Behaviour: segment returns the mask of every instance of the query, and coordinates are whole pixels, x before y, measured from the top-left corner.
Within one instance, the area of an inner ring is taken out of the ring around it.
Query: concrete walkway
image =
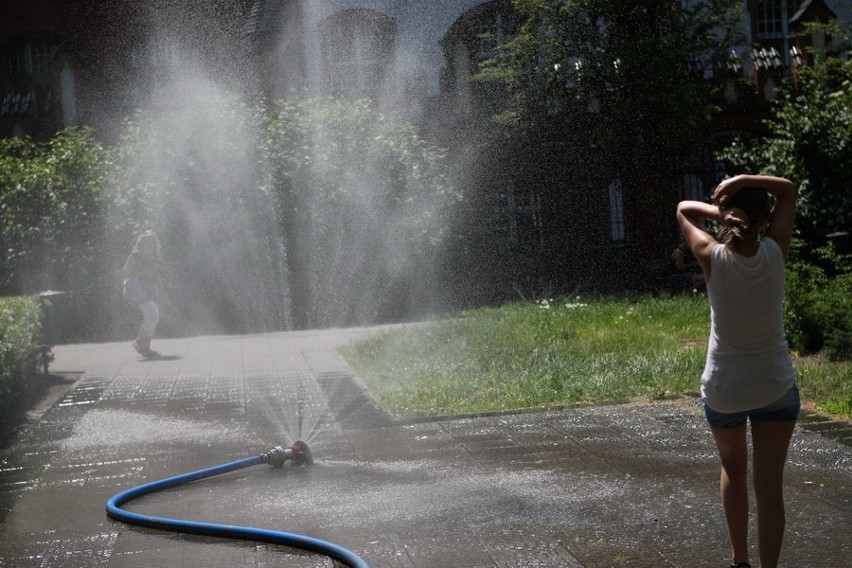
[[[0,568],[142,567],[243,568],[335,566],[327,557],[278,546],[174,534],[124,525],[105,516],[104,502],[115,493],[138,484],[259,454],[273,446],[305,439],[317,461],[311,468],[283,470],[262,465],[146,497],[126,506],[132,510],[153,515],[281,530],[329,540],[352,550],[374,567],[460,568],[521,567],[723,567],[729,558],[718,493],[718,468],[714,449],[697,404],[692,400],[587,407],[556,411],[395,423],[373,404],[336,349],[376,331],[355,329],[164,340],[155,342],[164,359],[144,362],[126,343],[57,346],[51,371],[84,373],[70,391],[18,433],[0,453]],[[788,528],[782,567],[852,567],[852,448],[820,434],[799,429],[795,435],[787,475]]]

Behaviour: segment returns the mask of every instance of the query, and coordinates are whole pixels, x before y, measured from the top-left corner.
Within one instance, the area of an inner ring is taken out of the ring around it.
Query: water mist
[[[148,102],[125,131],[125,177],[113,224],[136,229],[152,226],[161,236],[172,298],[164,324],[176,333],[238,333],[284,329],[363,325],[423,316],[438,304],[436,269],[447,211],[455,199],[445,176],[441,153],[425,144],[415,128],[393,113],[378,110],[392,106],[388,100],[319,97],[293,93],[280,100],[261,100],[256,90],[240,94],[199,59],[192,37],[172,37],[162,32],[151,40],[170,54],[158,63]],[[284,34],[280,42],[290,44],[294,39]],[[318,33],[316,28],[307,27],[306,35]]]

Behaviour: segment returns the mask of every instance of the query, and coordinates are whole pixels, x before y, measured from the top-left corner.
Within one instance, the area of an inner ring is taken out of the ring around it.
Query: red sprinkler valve
[[[272,448],[260,456],[264,462],[274,466],[283,467],[286,461],[291,461],[296,465],[309,465],[313,463],[312,455],[310,450],[306,443],[302,441],[297,441],[291,447],[287,448],[280,446]]]

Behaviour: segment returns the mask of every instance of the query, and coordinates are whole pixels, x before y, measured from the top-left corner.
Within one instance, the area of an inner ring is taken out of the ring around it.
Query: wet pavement
[[[103,505],[109,497],[132,486],[262,453],[271,447],[305,439],[317,462],[310,468],[284,470],[261,465],[145,497],[126,505],[129,510],[153,515],[278,530],[321,538],[351,549],[375,568],[602,567],[726,567],[727,545],[718,494],[718,467],[713,446],[696,401],[686,399],[396,423],[373,404],[336,349],[376,331],[354,329],[160,340],[155,345],[166,357],[145,362],[125,343],[57,346],[51,371],[84,373],[71,389],[17,433],[0,453],[0,567],[252,567],[332,567],[334,562],[323,556],[279,546],[176,534],[126,525],[107,518]],[[788,531],[781,566],[800,567],[852,567],[852,448],[819,432],[798,429],[791,449],[786,481]]]

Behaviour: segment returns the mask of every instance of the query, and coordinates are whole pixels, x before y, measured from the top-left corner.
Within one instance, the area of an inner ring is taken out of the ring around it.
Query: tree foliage
[[[617,0],[515,0],[514,4],[524,20],[520,30],[489,63],[479,79],[505,82],[511,95],[511,104],[501,118],[524,128],[537,128],[561,122],[567,126],[565,134],[577,146],[588,146],[590,133],[595,133],[595,143],[606,150],[627,150],[625,156],[662,157],[679,154],[685,141],[695,139],[706,116],[713,110],[710,101],[712,92],[703,75],[723,67],[738,36],[737,27],[742,3],[731,0],[692,3],[684,8],[672,1],[628,2]]]
[[[444,174],[444,154],[425,143],[414,127],[395,115],[379,113],[372,102],[361,100],[291,98],[277,102],[266,117],[267,143],[263,147],[271,176],[267,182],[284,232],[293,315],[299,327],[324,326],[337,323],[358,324],[400,316],[426,300],[425,293],[435,282],[430,270],[435,266],[437,249],[447,227],[446,210],[458,197]]]
[[[518,31],[498,51],[476,78],[499,85],[509,93],[508,108],[495,119],[508,127],[511,139],[546,168],[557,161],[563,173],[546,186],[552,193],[544,198],[556,210],[578,200],[589,202],[590,216],[604,223],[612,207],[622,212],[624,247],[609,255],[608,262],[618,263],[619,286],[651,287],[659,275],[671,244],[672,229],[670,212],[684,160],[705,137],[708,117],[718,109],[714,104],[714,74],[725,73],[731,50],[741,37],[740,18],[743,2],[732,0],[682,3],[663,0],[628,2],[621,0],[513,0],[523,22]],[[565,230],[588,234],[582,220],[572,215]],[[607,186],[624,188],[617,205],[612,205]],[[578,253],[566,260],[573,265],[586,260]]]
[[[832,232],[849,231],[852,224],[852,61],[831,54],[817,53],[817,63],[812,67],[800,67],[795,82],[788,82],[779,92],[779,98],[771,117],[765,122],[770,135],[750,142],[738,141],[722,153],[723,157],[746,169],[779,175],[793,180],[799,188],[797,208],[797,226],[802,236],[808,239],[821,239]]]
[[[820,247],[803,255],[801,250],[806,244],[797,240],[792,258],[788,266],[785,302],[785,327],[791,349],[803,353],[811,353],[821,351],[829,360],[852,360],[852,254],[841,254],[832,246]],[[814,261],[807,260],[813,256]]]
[[[111,154],[94,139],[89,129],[68,129],[46,143],[36,143],[28,139],[10,138],[0,140],[0,245],[4,253],[0,256],[0,290],[6,293],[36,292],[47,289],[74,290],[82,299],[91,296],[97,290],[96,268],[100,263],[102,236],[103,189],[112,171]]]
[[[425,143],[414,127],[364,101],[289,99],[273,105],[250,105],[211,89],[174,93],[171,104],[126,119],[121,140],[109,149],[98,144],[89,130],[67,130],[43,145],[16,138],[0,140],[1,293],[30,294],[49,288],[72,292],[76,313],[72,337],[126,335],[136,323],[134,307],[121,303],[121,270],[137,233],[153,227],[162,240],[170,301],[160,331],[170,334],[263,331],[294,327],[364,324],[407,316],[425,305],[427,283],[431,283],[447,221],[442,212],[457,198],[444,174],[444,154]]]
[[[779,98],[766,124],[769,135],[749,141],[737,141],[721,155],[744,169],[788,177],[798,186],[796,229],[800,237],[789,267],[786,300],[786,325],[792,348],[805,353],[821,351],[830,359],[849,359],[852,349],[852,260],[849,254],[841,254],[835,248],[822,246],[829,234],[849,231],[852,224],[852,62],[840,55],[849,47],[849,37],[841,38],[835,25],[811,24],[804,32],[821,31],[840,39],[827,51],[811,51],[815,65],[797,69],[796,76],[779,90]]]
[[[28,392],[33,378],[37,371],[37,365],[40,352],[40,318],[39,307],[35,299],[23,297],[1,297],[0,302],[0,422],[4,427],[9,419],[16,418],[15,414],[20,397]]]

